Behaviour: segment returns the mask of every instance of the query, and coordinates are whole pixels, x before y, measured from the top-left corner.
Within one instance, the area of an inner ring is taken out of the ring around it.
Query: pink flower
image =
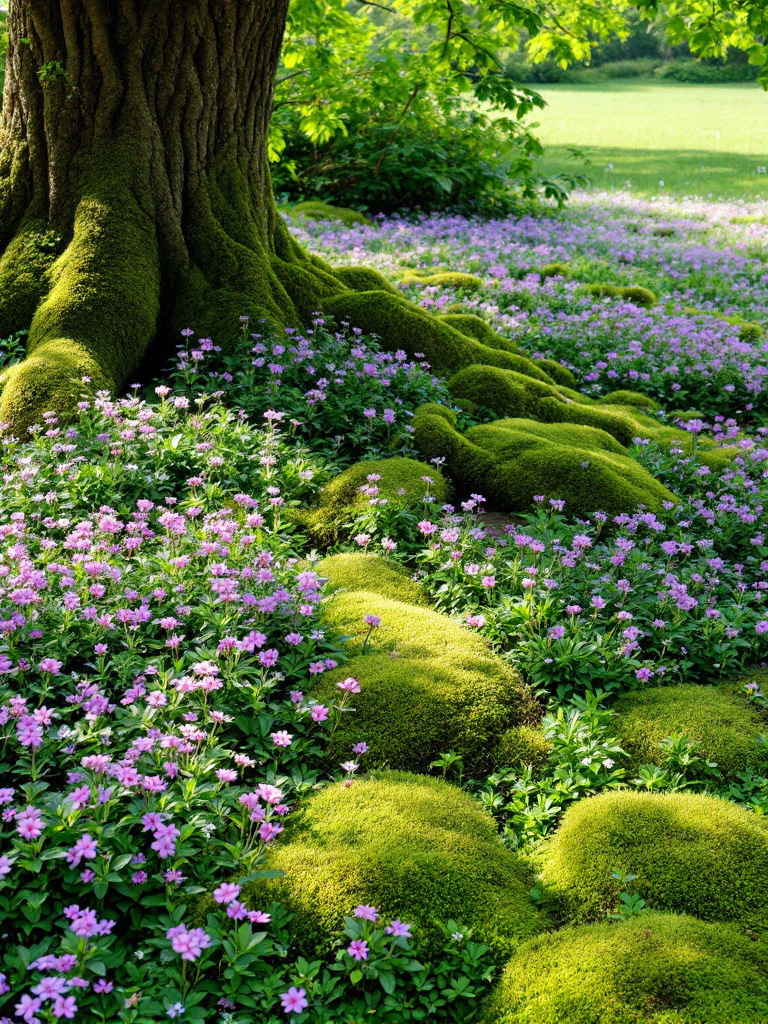
[[[365,616],[365,621],[370,627],[375,628],[381,625],[381,620],[378,616],[371,614]]]
[[[225,882],[213,891],[213,896],[215,901],[220,904],[228,904],[237,899],[240,893],[240,886],[230,883]]]
[[[402,937],[411,938],[411,925],[404,923],[397,919],[394,919],[388,927],[386,927],[385,932],[396,937]]]
[[[374,922],[378,920],[378,914],[377,909],[369,905],[358,905],[353,912],[354,916],[357,918]]]
[[[188,930],[183,923],[168,930],[166,936],[171,942],[172,947],[175,952],[180,954],[182,959],[188,961],[194,961],[201,955],[202,951],[210,945],[211,941],[210,937],[201,927]]]
[[[288,991],[280,995],[280,999],[283,1005],[283,1009],[285,1013],[299,1013],[306,1009],[309,1004],[306,998],[306,992],[304,988],[291,987]]]
[[[38,667],[41,672],[49,673],[51,675],[55,676],[59,675],[63,663],[53,658],[48,657],[41,660]]]
[[[476,615],[469,614],[466,618],[467,624],[475,628],[481,628],[485,625],[486,621],[485,617],[481,614],[474,614]]]
[[[293,736],[285,730],[282,730],[271,734],[271,737],[275,746],[282,747],[287,747],[291,745]]]
[[[258,831],[259,835],[263,842],[267,843],[273,840],[282,831],[284,826],[270,822],[264,822],[260,827]]]
[[[310,713],[312,720],[316,722],[321,722],[327,720],[329,716],[329,708],[318,704],[313,707]]]
[[[97,843],[89,834],[85,832],[67,852],[66,857],[67,862],[73,867],[77,867],[82,859],[94,859],[97,854]]]
[[[351,677],[349,677],[336,685],[337,687],[344,691],[352,693],[359,693],[361,688],[359,682]]]
[[[355,960],[359,962],[368,958],[368,946],[366,940],[353,940],[347,948],[347,953]]]
[[[230,769],[219,769],[215,772],[220,781],[231,783],[237,779],[238,775],[237,771]]]

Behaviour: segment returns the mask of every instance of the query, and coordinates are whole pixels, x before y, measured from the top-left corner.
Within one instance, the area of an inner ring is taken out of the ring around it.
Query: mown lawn
[[[540,90],[549,106],[538,115],[539,134],[547,149],[540,168],[547,174],[576,170],[581,164],[570,156],[569,147],[577,147],[591,162],[584,169],[595,188],[613,191],[629,188],[638,195],[696,195],[714,198],[768,199],[768,174],[758,172],[758,167],[768,167],[768,95],[752,84],[696,85],[647,81],[592,84],[588,85],[548,85]]]

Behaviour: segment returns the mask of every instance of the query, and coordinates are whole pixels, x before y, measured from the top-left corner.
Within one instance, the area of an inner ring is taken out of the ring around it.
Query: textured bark
[[[135,371],[152,340],[188,324],[205,333],[233,334],[239,315],[262,316],[281,323],[295,323],[315,309],[322,296],[343,290],[342,283],[290,239],[272,199],[267,156],[268,122],[288,0],[15,0],[9,11],[9,48],[0,140],[0,335],[31,325],[27,361],[5,375],[0,418],[22,428],[45,408],[70,405],[84,373],[101,386],[118,387]]]

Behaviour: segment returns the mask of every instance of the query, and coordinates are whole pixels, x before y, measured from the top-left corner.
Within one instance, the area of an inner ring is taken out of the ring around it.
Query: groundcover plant
[[[388,1022],[757,1022],[768,1020],[768,954],[762,937],[768,891],[759,869],[768,851],[768,703],[761,664],[768,656],[765,393],[768,231],[757,208],[649,203],[603,197],[555,214],[486,223],[447,215],[352,224],[300,218],[291,230],[333,263],[369,261],[428,312],[459,315],[512,377],[536,382],[553,403],[589,411],[571,422],[510,419],[548,441],[550,428],[654,482],[654,506],[572,512],[556,478],[526,509],[494,506],[484,494],[493,474],[461,487],[447,456],[418,451],[424,408],[451,411],[455,437],[502,429],[487,404],[458,399],[451,369],[437,372],[409,338],[389,352],[348,317],[338,324],[321,307],[303,332],[243,318],[235,349],[185,330],[173,365],[149,387],[83,398],[71,420],[52,415],[2,451],[0,534],[0,909],[3,945],[0,1020],[14,1024],[57,1021]],[[590,957],[600,964],[600,983],[583,988]],[[20,357],[18,337],[2,347],[6,363]]]

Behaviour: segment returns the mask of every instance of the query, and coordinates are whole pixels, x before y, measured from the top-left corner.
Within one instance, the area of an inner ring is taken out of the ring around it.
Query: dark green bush
[[[759,72],[759,68],[744,61],[724,63],[719,62],[713,63],[692,59],[680,58],[661,64],[654,73],[660,78],[689,83],[747,82],[756,80]]]
[[[632,759],[635,770],[642,764],[664,765],[664,752],[660,745],[662,739],[673,734],[684,733],[693,743],[696,753],[706,760],[716,762],[725,779],[750,769],[764,774],[768,771],[768,746],[757,744],[758,737],[768,729],[768,720],[754,707],[748,704],[743,693],[733,686],[682,685],[665,687],[654,687],[624,695],[612,706],[617,713],[616,726],[619,741]]]
[[[531,940],[522,946],[504,972],[482,1015],[481,1024],[764,1024],[768,1017],[768,949],[764,941],[754,942],[734,926],[705,923],[689,916],[653,913],[618,924],[606,923],[567,929]]]
[[[710,921],[731,920],[745,926],[763,927],[768,907],[768,878],[762,868],[768,857],[768,825],[754,814],[727,800],[688,792],[662,794],[615,790],[575,802],[565,813],[560,827],[542,853],[542,880],[562,919],[578,922],[599,920],[615,909],[620,883],[611,877],[614,870],[624,868],[636,876],[633,887],[651,908],[691,914]]]
[[[286,873],[281,878],[253,885],[253,897],[262,905],[272,899],[283,901],[294,916],[291,927],[297,950],[311,957],[316,949],[327,945],[329,935],[358,904],[374,905],[385,918],[396,917],[413,925],[415,934],[430,940],[438,937],[433,921],[452,919],[473,930],[475,939],[489,945],[498,960],[508,956],[521,940],[540,932],[545,922],[529,899],[530,880],[521,861],[499,841],[493,821],[467,793],[441,780],[394,771],[354,780],[349,788],[340,783],[325,788],[305,801],[289,821],[283,841],[272,850],[269,865]]]

